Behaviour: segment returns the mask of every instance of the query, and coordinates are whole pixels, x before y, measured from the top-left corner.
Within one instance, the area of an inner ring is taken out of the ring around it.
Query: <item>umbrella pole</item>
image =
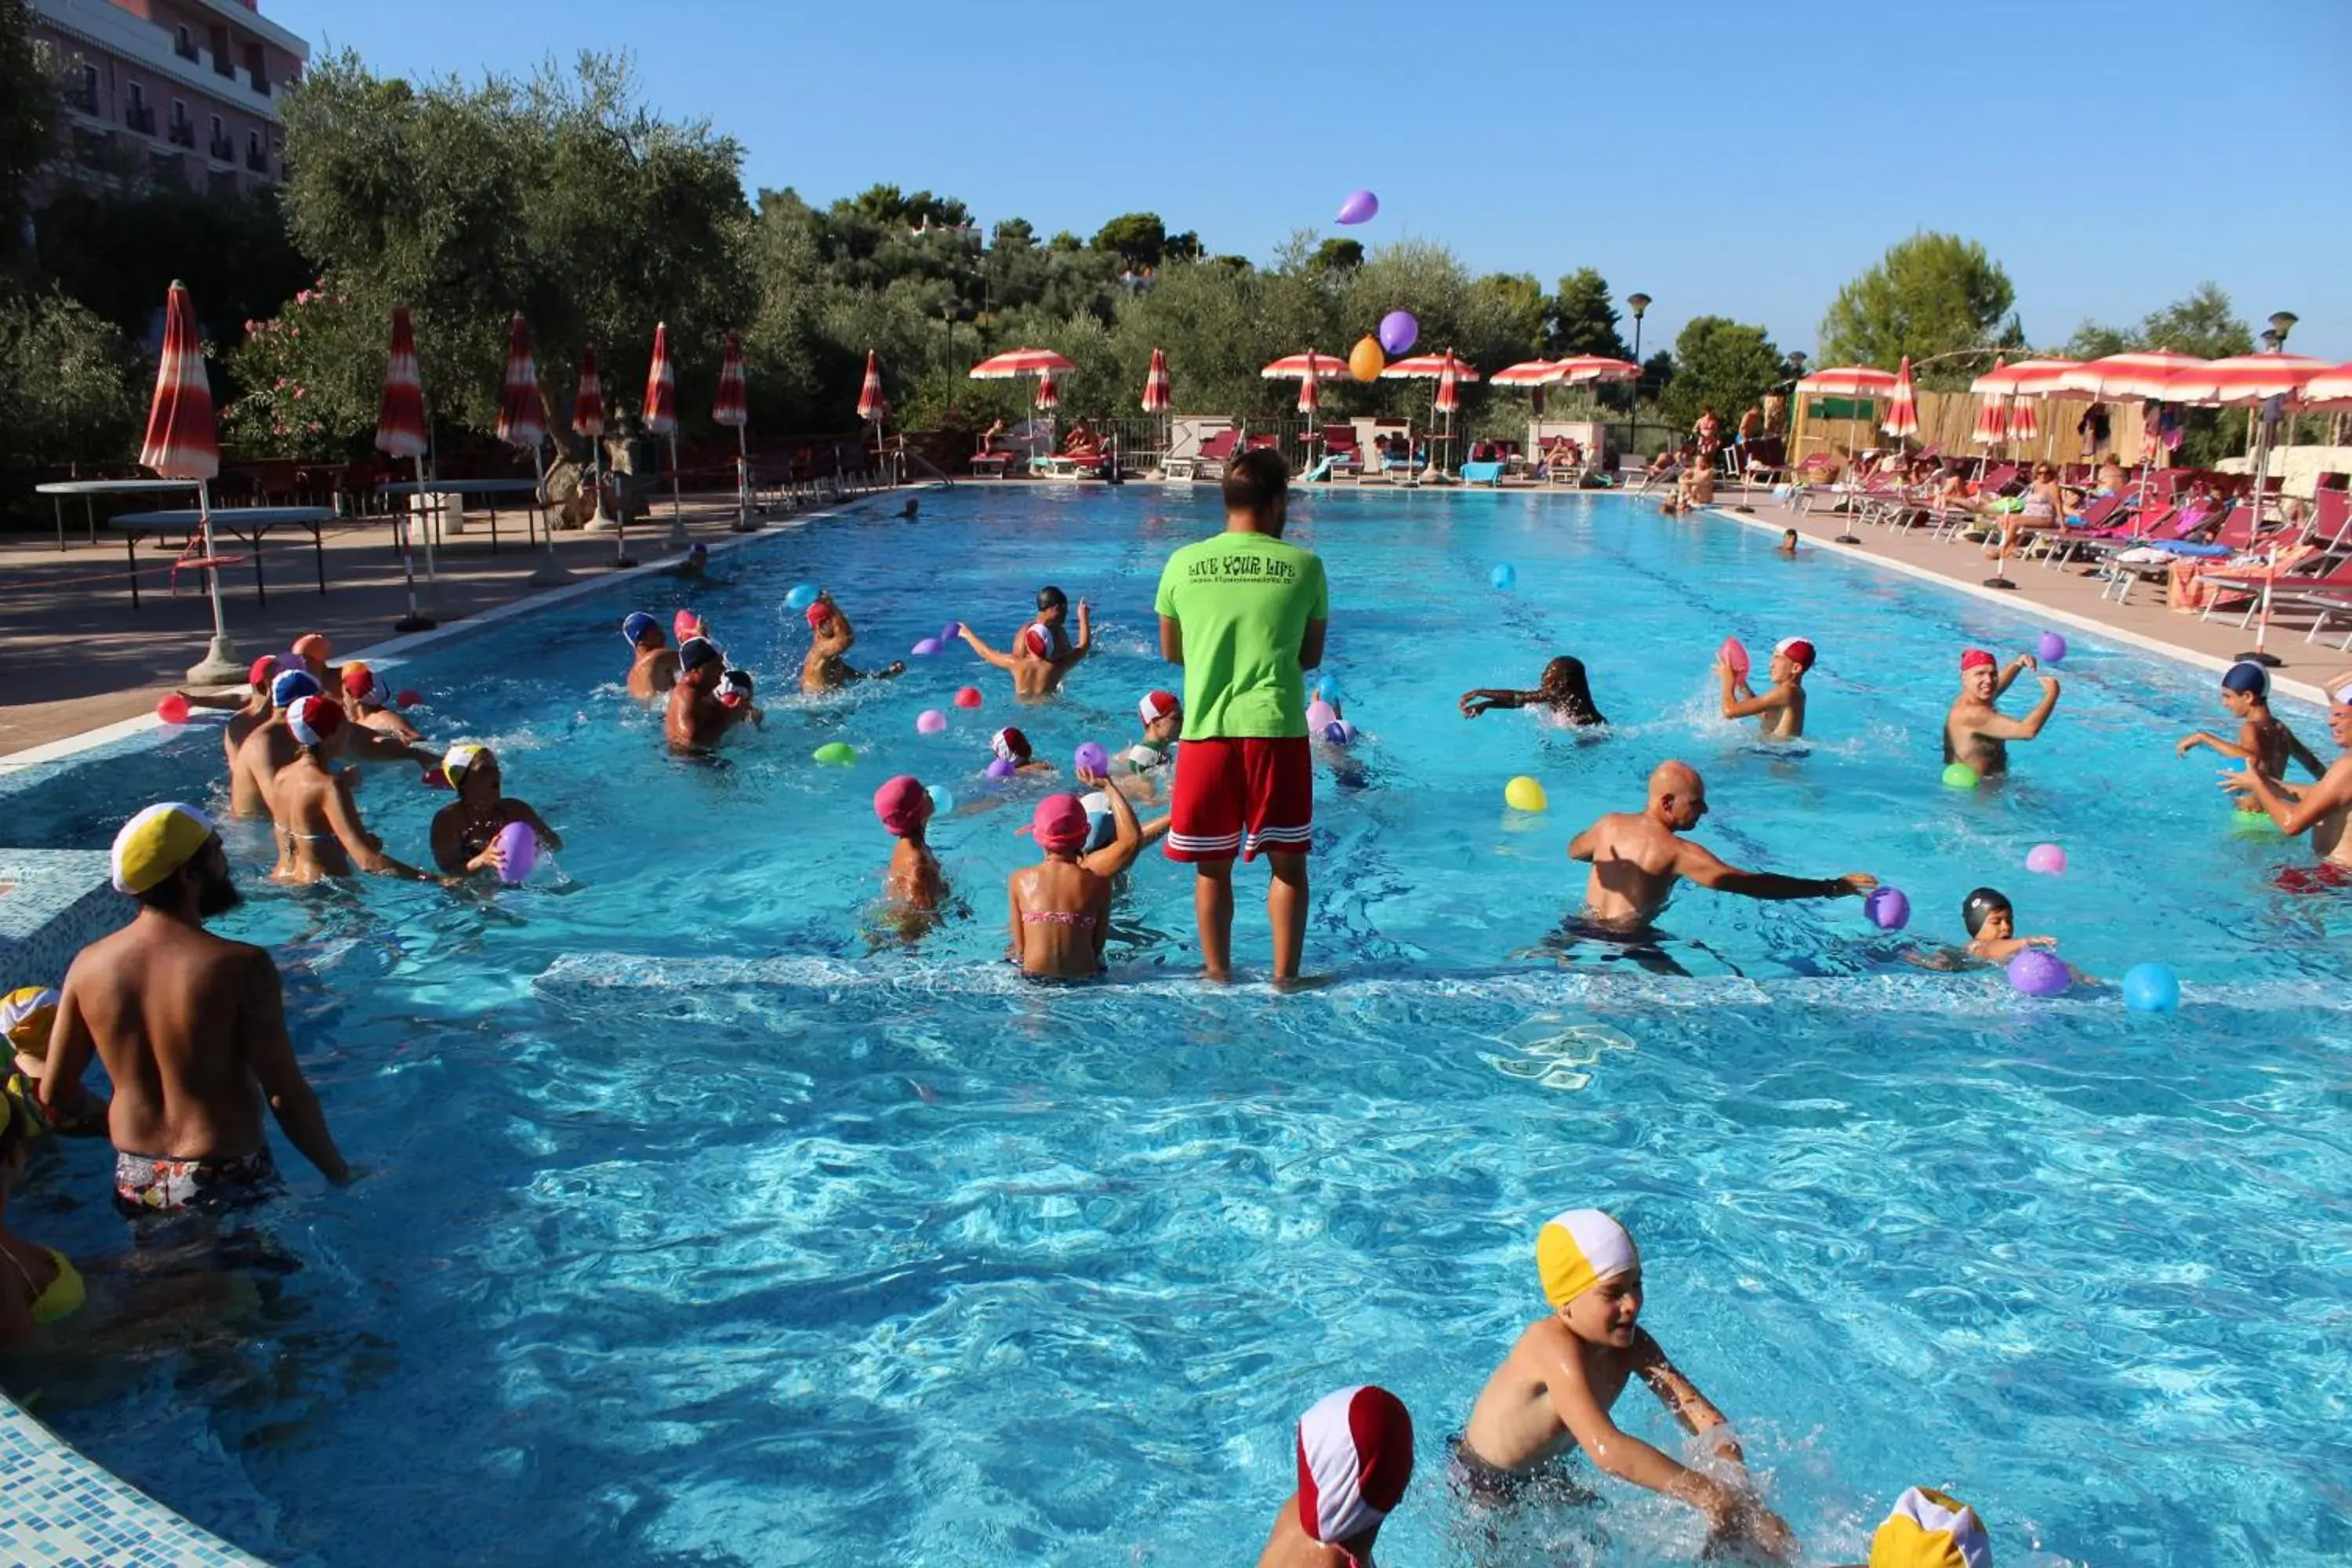
[[[551,587],[572,582],[572,574],[561,564],[556,555],[553,539],[552,516],[546,504],[543,452],[536,441],[531,447],[534,463],[535,489],[534,498],[541,509],[543,535],[543,554],[541,563],[527,579],[531,585]]]
[[[1852,518],[1859,510],[1857,499],[1861,487],[1853,470],[1853,458],[1858,457],[1859,420],[1850,418],[1848,448],[1849,458],[1846,479],[1850,490],[1848,509],[1844,514],[1845,527],[1832,541],[1843,545],[1858,546],[1864,542],[1853,531]]]
[[[738,519],[735,531],[740,532],[752,531],[754,527],[750,518],[751,503],[747,426],[738,425],[739,448],[737,469],[738,488]]]
[[[422,505],[422,496],[411,499],[410,504],[398,514],[397,520],[408,614],[395,622],[394,631],[405,634],[432,628],[438,623],[420,611],[414,564],[412,531],[417,507]]]
[[[2270,668],[2279,667],[2284,661],[2267,651],[2266,641],[2277,563],[2275,546],[2266,552],[2266,567],[2253,649],[2239,654],[2238,658]],[[2252,468],[2252,515],[2254,531],[2261,531],[2263,521],[2263,491],[2270,452],[2272,422],[2265,416],[2259,428]]]
[[[425,495],[425,458],[420,451],[414,458],[415,477],[419,493],[415,503],[425,519],[425,600],[432,606],[437,596],[437,574],[434,551],[435,521],[441,512],[441,497]],[[428,500],[432,504],[431,511],[425,510]]]
[[[615,546],[614,569],[633,568],[638,563],[625,552],[625,531],[628,510],[625,503],[616,506],[614,522]]]
[[[226,628],[225,611],[210,520],[208,480],[198,480],[200,534],[213,614],[213,632],[205,658],[186,671],[186,679],[193,685],[220,685],[234,681],[241,676]]]
[[[675,428],[667,436],[673,495],[673,510],[669,531],[665,542],[665,549],[682,553],[690,548],[692,542],[686,531],[682,517],[681,486]]]

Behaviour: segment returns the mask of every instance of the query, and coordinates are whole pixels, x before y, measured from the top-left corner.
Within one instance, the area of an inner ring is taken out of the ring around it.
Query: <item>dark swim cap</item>
[[[2246,658],[2232,664],[2222,677],[2221,685],[2226,690],[2266,699],[2270,692],[2271,679],[2267,669],[2261,664]]]
[[[1995,889],[1980,887],[1972,890],[1964,900],[1962,911],[1964,923],[1970,938],[1977,936],[1991,912],[2009,911],[2013,915],[2013,909],[2009,900]]]
[[[1067,605],[1066,595],[1057,586],[1049,584],[1040,589],[1035,597],[1035,605],[1038,611],[1043,612]]]

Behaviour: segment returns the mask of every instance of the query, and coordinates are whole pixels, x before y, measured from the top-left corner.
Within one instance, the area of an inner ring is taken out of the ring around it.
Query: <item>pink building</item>
[[[195,189],[227,193],[277,183],[282,176],[282,134],[274,96],[294,79],[310,56],[308,42],[259,15],[257,0],[29,0],[33,37],[47,47],[58,73],[71,177],[83,180],[136,179],[177,180]]]

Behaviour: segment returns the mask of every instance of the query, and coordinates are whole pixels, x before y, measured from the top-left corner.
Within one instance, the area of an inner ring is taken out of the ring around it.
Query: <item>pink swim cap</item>
[[[1038,804],[1033,817],[1033,834],[1041,847],[1050,852],[1073,852],[1084,847],[1092,828],[1082,803],[1076,796],[1064,793],[1046,796]]]
[[[911,775],[899,775],[890,779],[877,789],[874,797],[874,808],[884,827],[895,836],[903,837],[919,829],[927,818],[931,801],[923,785]]]

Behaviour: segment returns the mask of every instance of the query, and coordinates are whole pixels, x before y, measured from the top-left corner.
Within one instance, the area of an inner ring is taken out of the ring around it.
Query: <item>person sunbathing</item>
[[[1102,456],[1102,441],[1088,419],[1081,417],[1065,438],[1063,456],[1087,460]]]

